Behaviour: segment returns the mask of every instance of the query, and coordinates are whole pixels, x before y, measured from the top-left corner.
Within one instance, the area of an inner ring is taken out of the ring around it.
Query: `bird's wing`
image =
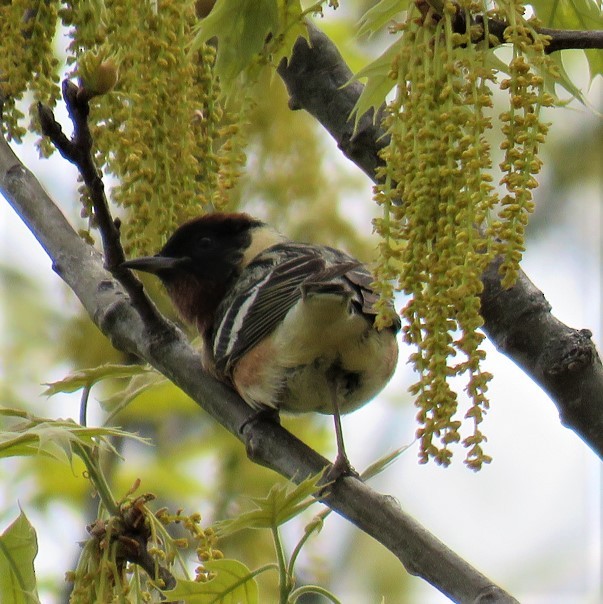
[[[378,313],[376,309],[376,305],[380,298],[379,294],[373,289],[374,276],[362,266],[348,271],[345,275],[346,280],[360,290],[360,296],[361,310],[366,315],[375,317]],[[400,317],[395,311],[393,304],[389,304],[390,308],[394,311],[392,315],[392,323],[391,328],[396,332],[401,329],[401,321]]]
[[[370,274],[357,261],[342,253],[313,246],[301,246],[289,243],[273,246],[258,256],[244,271],[231,294],[227,295],[217,312],[213,340],[213,349],[216,366],[219,371],[227,373],[242,356],[272,332],[285,317],[289,310],[308,292],[340,292],[351,297],[359,294],[352,289],[352,282],[340,278],[351,271],[364,271],[370,280]]]

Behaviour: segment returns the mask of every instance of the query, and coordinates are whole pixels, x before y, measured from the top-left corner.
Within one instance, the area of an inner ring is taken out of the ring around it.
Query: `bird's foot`
[[[360,479],[360,475],[351,465],[347,456],[343,453],[339,452],[335,460],[329,469],[325,472],[325,481],[329,483],[335,483],[339,478],[346,477],[351,477]]]

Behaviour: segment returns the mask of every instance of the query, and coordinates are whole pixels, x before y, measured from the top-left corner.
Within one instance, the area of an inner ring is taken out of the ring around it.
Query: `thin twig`
[[[571,30],[534,27],[534,31],[538,34],[548,37],[548,42],[544,50],[546,54],[569,49],[603,49],[603,30]],[[484,15],[473,15],[468,29],[465,12],[459,5],[456,5],[456,13],[452,19],[452,28],[454,32],[464,34],[470,27],[479,26],[483,29],[481,35],[471,39],[475,43],[484,40],[486,30],[490,35],[488,43],[491,48],[507,43],[505,33],[509,26],[506,21],[494,18],[487,18],[487,29],[484,25]],[[439,19],[442,15],[433,12],[434,8],[434,2],[421,1],[416,4],[423,17],[429,15],[433,19]]]
[[[82,389],[82,393],[80,403],[80,423],[83,427],[87,425],[87,411],[89,396],[91,388],[91,385],[88,384]]]
[[[89,190],[94,210],[94,215],[102,240],[106,268],[113,270],[126,259],[120,240],[120,222],[112,219],[105,193],[102,177],[94,162],[93,153],[93,141],[88,122],[90,112],[89,97],[84,90],[69,80],[64,80],[62,88],[65,103],[74,128],[73,136],[70,141],[64,134],[51,109],[39,102],[38,109],[41,123],[44,134],[49,137],[64,158],[76,166]]]
[[[89,191],[97,226],[101,237],[105,266],[124,287],[136,309],[140,314],[144,321],[158,329],[170,331],[174,328],[161,316],[154,305],[146,295],[138,278],[129,270],[121,268],[121,264],[126,260],[120,237],[120,221],[112,217],[106,195],[101,171],[95,165],[93,151],[93,140],[88,121],[90,110],[89,102],[91,97],[85,89],[68,80],[64,80],[62,88],[63,96],[74,131],[71,140],[64,134],[61,126],[48,106],[38,102],[38,111],[43,133],[48,137],[63,157],[76,166]]]

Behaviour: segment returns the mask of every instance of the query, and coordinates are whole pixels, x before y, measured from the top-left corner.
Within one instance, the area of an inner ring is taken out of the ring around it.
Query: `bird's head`
[[[244,213],[216,214],[203,216],[189,221],[179,227],[155,256],[141,257],[123,262],[122,267],[154,274],[161,280],[179,311],[186,320],[196,323],[201,332],[207,328],[221,299],[245,266],[262,250],[282,240],[282,237],[262,222]]]

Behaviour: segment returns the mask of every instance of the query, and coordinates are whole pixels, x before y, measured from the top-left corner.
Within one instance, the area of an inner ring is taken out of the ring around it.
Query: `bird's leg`
[[[331,381],[331,398],[336,436],[337,448],[337,455],[335,460],[327,474],[328,481],[334,481],[341,476],[349,475],[354,476],[358,476],[358,474],[351,465],[347,456],[344,443],[340,409],[338,399],[338,384],[336,380]]]

